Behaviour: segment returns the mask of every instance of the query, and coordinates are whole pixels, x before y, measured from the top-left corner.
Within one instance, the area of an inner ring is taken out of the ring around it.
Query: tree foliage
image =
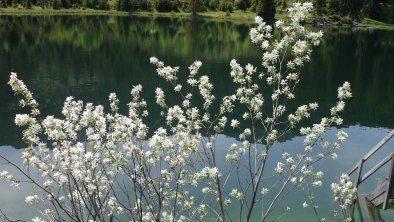
[[[236,9],[245,11],[250,10],[254,11],[266,20],[274,20],[275,16],[277,10],[284,10],[295,1],[285,0],[0,0],[0,7],[34,8],[34,7],[60,9],[63,8],[86,8],[106,10],[133,11],[143,10],[144,11],[156,10],[160,12],[181,11],[191,12],[195,14],[198,12],[209,10],[218,10],[226,12],[231,12]],[[394,21],[394,0],[313,0],[315,7],[315,14],[317,19],[328,17],[334,20],[357,20],[365,16],[370,18],[387,20],[387,17],[391,17]]]
[[[255,9],[256,13],[267,21],[273,21],[275,17],[276,10],[275,1],[273,0],[256,0],[255,3],[256,4]]]
[[[0,7],[17,7],[30,8],[35,7],[59,9],[64,8],[87,8],[107,10],[131,11],[144,10],[156,10],[160,12],[165,12],[181,10],[192,12],[204,11],[208,9],[213,10],[231,11],[237,7],[242,10],[246,10],[250,5],[250,0],[239,0],[236,2],[233,0],[0,0]]]
[[[236,2],[235,3],[238,9],[246,11],[250,6],[250,2],[251,4],[250,0],[236,0]]]
[[[394,16],[394,11],[390,14],[391,13],[384,13],[385,9],[389,9],[390,7],[394,9],[394,1],[384,0],[316,0],[314,1],[316,8],[316,14],[319,16],[325,15],[332,16],[336,15],[341,17],[348,16],[354,20],[358,20],[364,17],[368,17],[376,19],[385,19],[383,17]]]

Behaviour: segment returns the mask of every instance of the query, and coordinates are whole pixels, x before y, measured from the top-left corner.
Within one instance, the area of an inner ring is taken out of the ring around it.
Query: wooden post
[[[394,152],[391,155],[391,165],[389,169],[390,170],[389,173],[388,181],[386,191],[386,196],[383,205],[383,209],[385,210],[387,209],[387,205],[389,200],[392,196],[391,197],[392,187],[394,184]]]
[[[362,170],[362,166],[363,166],[364,159],[363,158],[358,162],[357,167],[357,172],[354,184],[357,189],[358,189],[359,184],[360,182]],[[355,203],[356,200],[354,200],[352,204],[352,215],[354,215],[354,211]]]
[[[365,195],[358,194],[357,197],[358,195],[358,201],[360,205],[360,207],[367,215],[368,220],[371,222],[373,222],[374,221],[372,216],[371,215],[369,211],[368,202],[365,196]],[[362,216],[361,218],[363,218]]]
[[[357,168],[357,172],[355,180],[355,184],[354,182],[356,188],[358,188],[358,187],[360,183],[362,171],[364,160],[365,159],[361,159],[358,163]]]

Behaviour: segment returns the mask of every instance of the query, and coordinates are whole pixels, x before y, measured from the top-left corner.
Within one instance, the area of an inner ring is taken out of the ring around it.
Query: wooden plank
[[[385,144],[394,136],[394,130],[393,130],[390,132],[379,142],[361,159],[365,161],[367,160],[376,152]],[[350,175],[355,172],[358,166],[358,162],[357,164],[353,166],[348,174],[349,175]]]
[[[393,153],[391,153],[391,154],[382,160],[377,164],[370,170],[362,176],[361,180],[358,182],[361,183],[364,181],[374,173],[382,167],[391,160],[393,159]]]
[[[358,201],[354,201],[356,202],[351,206],[351,214],[353,218],[355,214],[355,210],[356,212],[357,210],[358,218],[360,218],[361,222],[365,221],[363,219],[362,209],[363,210],[361,206],[359,198],[360,198],[360,195],[358,195]]]
[[[364,161],[362,158],[358,163],[357,170],[358,168],[357,174],[355,179],[355,183],[354,183],[357,189],[358,187],[361,182],[360,182],[362,171]]]
[[[373,221],[371,216],[369,212],[367,200],[365,195],[359,194],[358,193],[358,198],[357,198],[360,205],[360,208],[367,214],[368,218],[369,221]]]
[[[385,199],[386,195],[385,196],[386,192],[386,189],[381,189],[380,192],[374,193],[376,196],[375,196],[371,199],[368,200],[375,206],[378,206],[382,204],[384,204]]]
[[[394,166],[392,166],[391,175],[391,186],[389,191],[391,192],[389,193],[390,195],[389,199],[394,200]],[[392,160],[393,161],[392,164],[394,164],[394,153],[393,151]],[[390,200],[389,201],[390,203]]]
[[[392,186],[394,183],[393,171],[394,171],[394,153],[392,153],[391,156],[391,158],[393,161],[391,161],[391,166],[390,168],[388,182],[387,187],[387,191],[385,197],[386,195],[383,205],[383,209],[385,210],[387,209],[387,205],[389,200],[391,196]]]
[[[387,186],[388,182],[386,180],[383,180],[379,181],[375,189],[370,193],[364,196],[374,205],[377,206],[383,203],[384,202],[385,194],[387,190]]]
[[[385,181],[383,182],[378,184],[374,190],[370,193],[366,195],[367,199],[371,201],[372,201],[376,198],[383,193],[385,193],[387,185],[387,181]]]

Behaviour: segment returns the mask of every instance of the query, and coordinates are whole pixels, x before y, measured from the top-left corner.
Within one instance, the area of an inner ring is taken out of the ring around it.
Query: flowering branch
[[[319,107],[318,103],[308,103],[293,110],[287,107],[288,102],[295,98],[295,89],[301,79],[301,69],[310,59],[312,48],[320,43],[323,35],[321,31],[313,32],[306,29],[302,24],[311,15],[312,3],[296,3],[288,10],[290,21],[276,21],[275,29],[283,33],[282,38],[275,40],[272,34],[273,27],[267,24],[259,17],[255,18],[256,27],[251,29],[250,34],[252,42],[260,45],[262,52],[262,71],[250,64],[243,67],[234,60],[230,61],[231,76],[237,88],[234,93],[219,99],[213,95],[213,85],[207,75],[197,75],[202,64],[199,60],[190,65],[186,84],[178,82],[179,67],[167,66],[154,56],[149,60],[156,68],[157,74],[171,85],[182,101],[172,106],[166,102],[166,93],[160,87],[155,90],[156,103],[160,108],[164,124],[154,131],[144,123],[144,118],[149,116],[147,104],[141,95],[143,89],[141,85],[133,86],[127,115],[119,113],[119,100],[114,92],[109,95],[110,112],[105,112],[104,107],[78,101],[69,96],[64,103],[61,119],[50,116],[40,119],[38,105],[32,94],[15,73],[11,73],[9,84],[15,93],[22,96],[20,106],[31,108],[30,114],[16,114],[15,124],[24,128],[23,138],[28,145],[22,156],[25,167],[34,168],[42,175],[43,184],[39,183],[15,165],[41,191],[25,198],[31,204],[50,203],[34,221],[107,221],[121,221],[125,218],[135,221],[205,221],[211,218],[224,222],[231,217],[228,208],[234,199],[239,205],[239,221],[250,221],[259,202],[267,203],[268,209],[262,211],[260,220],[265,221],[276,207],[285,199],[289,192],[299,188],[306,192],[317,216],[317,206],[313,198],[313,190],[322,185],[323,172],[314,169],[314,164],[327,157],[337,158],[336,152],[347,138],[347,134],[339,129],[336,141],[330,142],[323,136],[330,127],[342,125],[343,120],[339,117],[345,106],[345,101],[352,96],[349,83],[345,82],[338,90],[338,101],[330,110],[330,116],[309,127],[300,127],[301,122],[311,116]],[[282,157],[272,172],[266,166],[272,155],[278,151],[277,143],[292,130],[298,130],[305,137],[303,150],[295,155],[282,151]],[[221,148],[217,138],[226,129],[239,130],[239,143],[231,144],[225,157],[228,168],[222,170],[219,166],[222,157],[217,154]],[[0,176],[15,186],[20,182],[4,171]],[[229,118],[234,109],[246,110],[241,116]],[[197,96],[202,100],[201,106],[191,103]],[[216,102],[220,105],[218,110],[213,109]],[[270,186],[268,178],[275,180]],[[318,155],[313,154],[313,150],[318,150]],[[309,207],[305,201],[303,207]]]

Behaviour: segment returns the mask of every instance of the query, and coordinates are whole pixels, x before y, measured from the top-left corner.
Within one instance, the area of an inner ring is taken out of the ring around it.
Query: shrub
[[[267,207],[256,215],[264,222],[281,201],[286,200],[288,188],[298,188],[309,193],[302,206],[311,206],[316,213],[317,207],[313,194],[314,190],[321,186],[324,173],[314,168],[314,164],[327,157],[336,158],[336,153],[348,135],[343,130],[337,130],[336,138],[333,142],[326,140],[325,133],[330,127],[342,125],[340,114],[344,109],[346,99],[351,97],[350,84],[346,82],[337,90],[338,102],[332,105],[329,116],[308,127],[299,125],[319,108],[317,103],[302,104],[294,110],[288,110],[287,103],[295,98],[295,89],[300,80],[302,67],[310,58],[312,48],[320,43],[323,33],[310,31],[303,26],[304,20],[310,16],[312,8],[310,3],[296,3],[289,10],[289,22],[277,21],[274,28],[283,32],[282,39],[276,41],[272,36],[272,28],[260,16],[255,19],[256,27],[251,29],[250,34],[253,43],[257,44],[263,52],[262,61],[263,71],[250,64],[242,66],[235,59],[230,62],[230,74],[237,89],[234,93],[220,99],[213,95],[213,85],[207,76],[198,74],[202,63],[197,61],[190,65],[186,84],[178,80],[179,67],[170,67],[153,57],[149,60],[156,68],[157,73],[182,98],[179,104],[171,105],[166,102],[166,94],[160,87],[155,90],[157,104],[160,108],[165,123],[157,129],[151,131],[143,119],[149,114],[147,104],[142,95],[142,85],[135,85],[131,90],[131,99],[127,115],[118,112],[119,101],[115,93],[109,94],[110,112],[105,112],[103,106],[84,102],[68,97],[64,103],[61,119],[51,116],[41,117],[38,103],[16,73],[11,73],[9,84],[14,92],[22,97],[19,105],[30,109],[29,113],[15,115],[16,126],[24,127],[23,138],[28,146],[23,153],[24,165],[30,169],[36,169],[43,176],[38,180],[28,174],[32,171],[15,166],[25,178],[21,180],[5,171],[1,172],[0,176],[16,187],[21,183],[26,182],[35,186],[37,192],[26,197],[26,202],[37,207],[41,206],[42,217],[48,220],[83,221],[111,221],[126,218],[137,221],[206,221],[213,218],[225,221],[230,209],[239,211],[240,220],[249,221],[258,204],[263,200]],[[290,131],[297,129],[304,137],[304,143],[295,155],[278,148],[278,144]],[[227,127],[239,133],[239,142],[223,148],[217,140],[218,136]],[[348,203],[341,183],[332,185],[337,200]],[[274,153],[281,154],[282,158],[276,162],[273,171],[265,166]],[[219,167],[219,152],[225,151],[226,170]],[[244,114],[232,119],[227,119],[234,110],[244,110]],[[229,178],[237,178],[240,182],[229,188],[225,186]],[[264,175],[272,175],[275,186],[268,187]],[[202,104],[196,106],[194,97],[202,99]],[[0,155],[1,159],[11,164],[5,156]],[[232,202],[238,203],[237,208],[231,207]],[[265,96],[263,90],[269,90],[269,96]],[[258,132],[257,128],[265,128],[264,132]],[[215,109],[214,103],[219,104],[219,109]],[[37,217],[33,221],[43,221]]]
[[[234,4],[232,0],[220,0],[219,5],[219,10],[226,12],[231,12],[229,13],[233,12],[234,8]]]
[[[156,10],[160,12],[169,12],[175,10],[177,10],[176,3],[173,2],[175,1],[169,0],[156,0],[155,5]]]
[[[349,15],[342,17],[341,22],[343,23],[341,24],[352,25],[353,23],[353,18]]]
[[[237,8],[241,10],[246,11],[250,6],[250,0],[237,0],[235,3]]]
[[[219,7],[219,0],[210,0],[208,5],[211,10],[217,10]]]

